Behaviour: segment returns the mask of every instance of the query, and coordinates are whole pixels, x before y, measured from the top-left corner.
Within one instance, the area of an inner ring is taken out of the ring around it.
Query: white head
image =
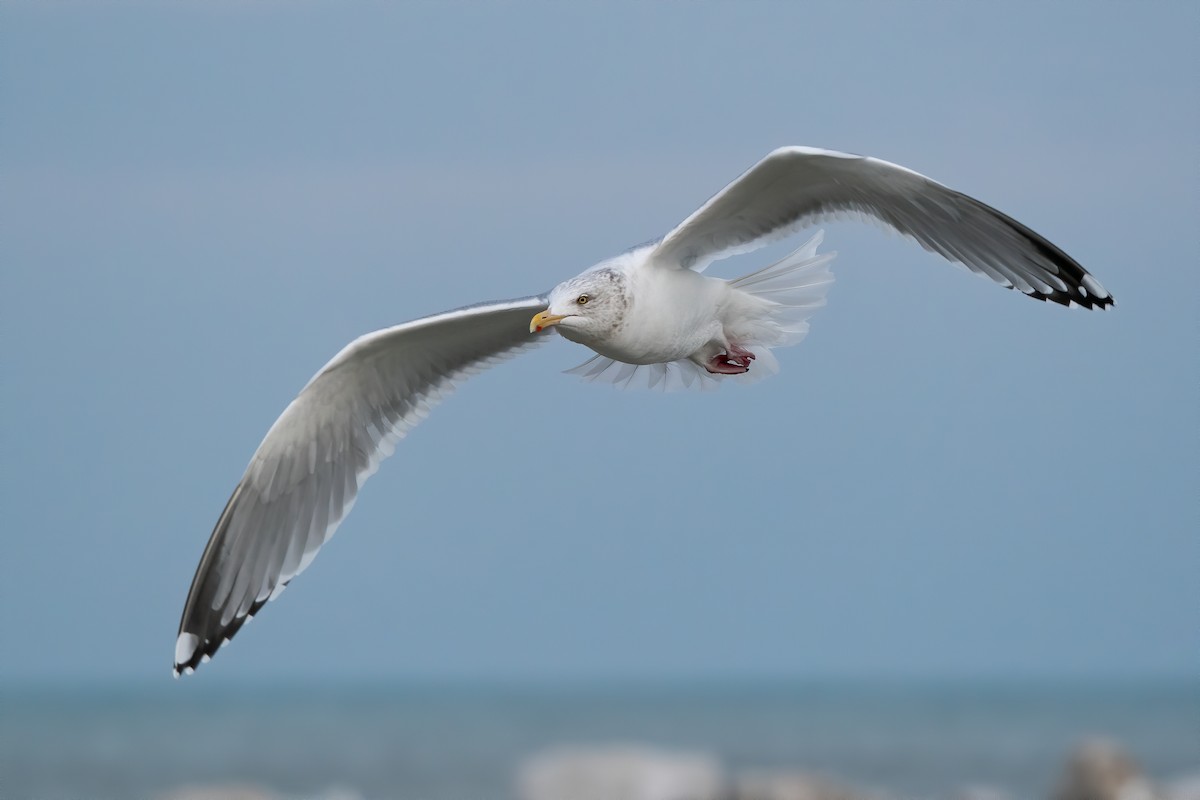
[[[593,268],[557,286],[550,292],[548,308],[534,316],[530,325],[530,332],[538,332],[551,326],[557,326],[560,333],[568,339],[583,344],[604,339],[612,335],[621,327],[630,302],[627,277],[620,269],[603,266]]]

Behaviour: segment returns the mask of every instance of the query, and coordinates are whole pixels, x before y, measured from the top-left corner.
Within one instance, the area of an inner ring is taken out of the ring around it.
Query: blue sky
[[[403,442],[314,565],[194,680],[398,678],[1167,677],[1197,667],[1197,273],[1197,17],[1182,4],[1103,5],[830,3],[540,5],[14,2],[0,8],[0,132],[5,555],[0,562],[0,681],[167,680],[178,615],[211,527],[261,436],[310,374],[359,333],[466,303],[542,291],[604,257],[661,234],[774,146],[801,143],[871,154],[912,167],[996,206],[1041,232],[1094,272],[1119,301],[1108,314],[1045,306],[953,269],[908,242],[859,224],[827,226],[838,282],[803,345],[780,352],[780,376],[710,394],[620,393],[559,374],[587,356],[563,340],[471,381]],[[766,264],[774,249],[712,268],[728,278]]]

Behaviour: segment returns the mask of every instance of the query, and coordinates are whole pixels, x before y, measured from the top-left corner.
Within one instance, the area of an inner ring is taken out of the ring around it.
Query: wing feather
[[[196,571],[182,616],[175,651],[175,673],[190,672],[206,660],[306,567],[349,511],[363,483],[393,451],[396,443],[464,378],[545,339],[528,333],[529,317],[547,303],[543,296],[467,307],[370,333],[349,344],[316,374],[270,428],[220,516]]]
[[[864,216],[916,240],[921,246],[994,281],[1038,299],[1099,309],[1113,304],[1112,297],[1080,264],[1040,235],[1000,211],[904,167],[878,159],[806,147],[786,147],[773,152],[708,201],[658,243],[651,258],[665,266],[701,270],[715,260],[752,250],[814,224],[846,216]]]

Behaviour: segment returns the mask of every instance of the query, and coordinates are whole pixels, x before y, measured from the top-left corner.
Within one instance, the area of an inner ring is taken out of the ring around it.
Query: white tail
[[[768,336],[755,337],[766,339],[771,346],[793,345],[802,340],[809,330],[808,317],[826,303],[826,295],[835,279],[829,267],[836,254],[832,252],[819,255],[815,252],[823,239],[823,231],[819,231],[799,248],[776,263],[730,282],[731,287],[769,302],[766,328],[775,332],[778,337],[772,342]]]

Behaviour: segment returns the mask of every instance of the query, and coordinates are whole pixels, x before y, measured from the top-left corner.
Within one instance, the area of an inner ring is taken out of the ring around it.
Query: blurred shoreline
[[[643,694],[659,697],[694,694],[711,695],[747,692],[753,694],[885,695],[991,697],[1009,694],[1022,697],[1088,695],[1104,692],[1170,697],[1191,696],[1200,704],[1200,677],[1187,674],[1110,676],[948,676],[944,677],[808,676],[662,676],[654,675],[587,677],[497,676],[403,676],[399,677],[355,676],[284,678],[272,679],[231,677],[208,668],[210,674],[174,679],[165,667],[156,679],[96,679],[90,680],[26,677],[0,679],[0,700],[78,696],[81,700],[124,695],[145,697],[155,694],[177,698],[211,694],[259,696],[305,693],[333,696],[537,695],[571,694],[632,696]]]
[[[970,787],[986,787],[1000,798],[1048,797],[1062,778],[1065,760],[1084,742],[1098,737],[1115,742],[1156,786],[1195,774],[1200,712],[1200,684],[1185,680],[1056,681],[798,680],[421,681],[249,684],[201,679],[142,686],[125,683],[89,686],[40,683],[0,688],[0,763],[3,797],[36,797],[40,800],[96,800],[168,797],[182,787],[248,787],[271,798],[327,797],[450,800],[521,797],[532,764],[550,752],[693,753],[726,785],[739,776],[818,775],[831,786],[853,787],[856,796],[960,799]]]

